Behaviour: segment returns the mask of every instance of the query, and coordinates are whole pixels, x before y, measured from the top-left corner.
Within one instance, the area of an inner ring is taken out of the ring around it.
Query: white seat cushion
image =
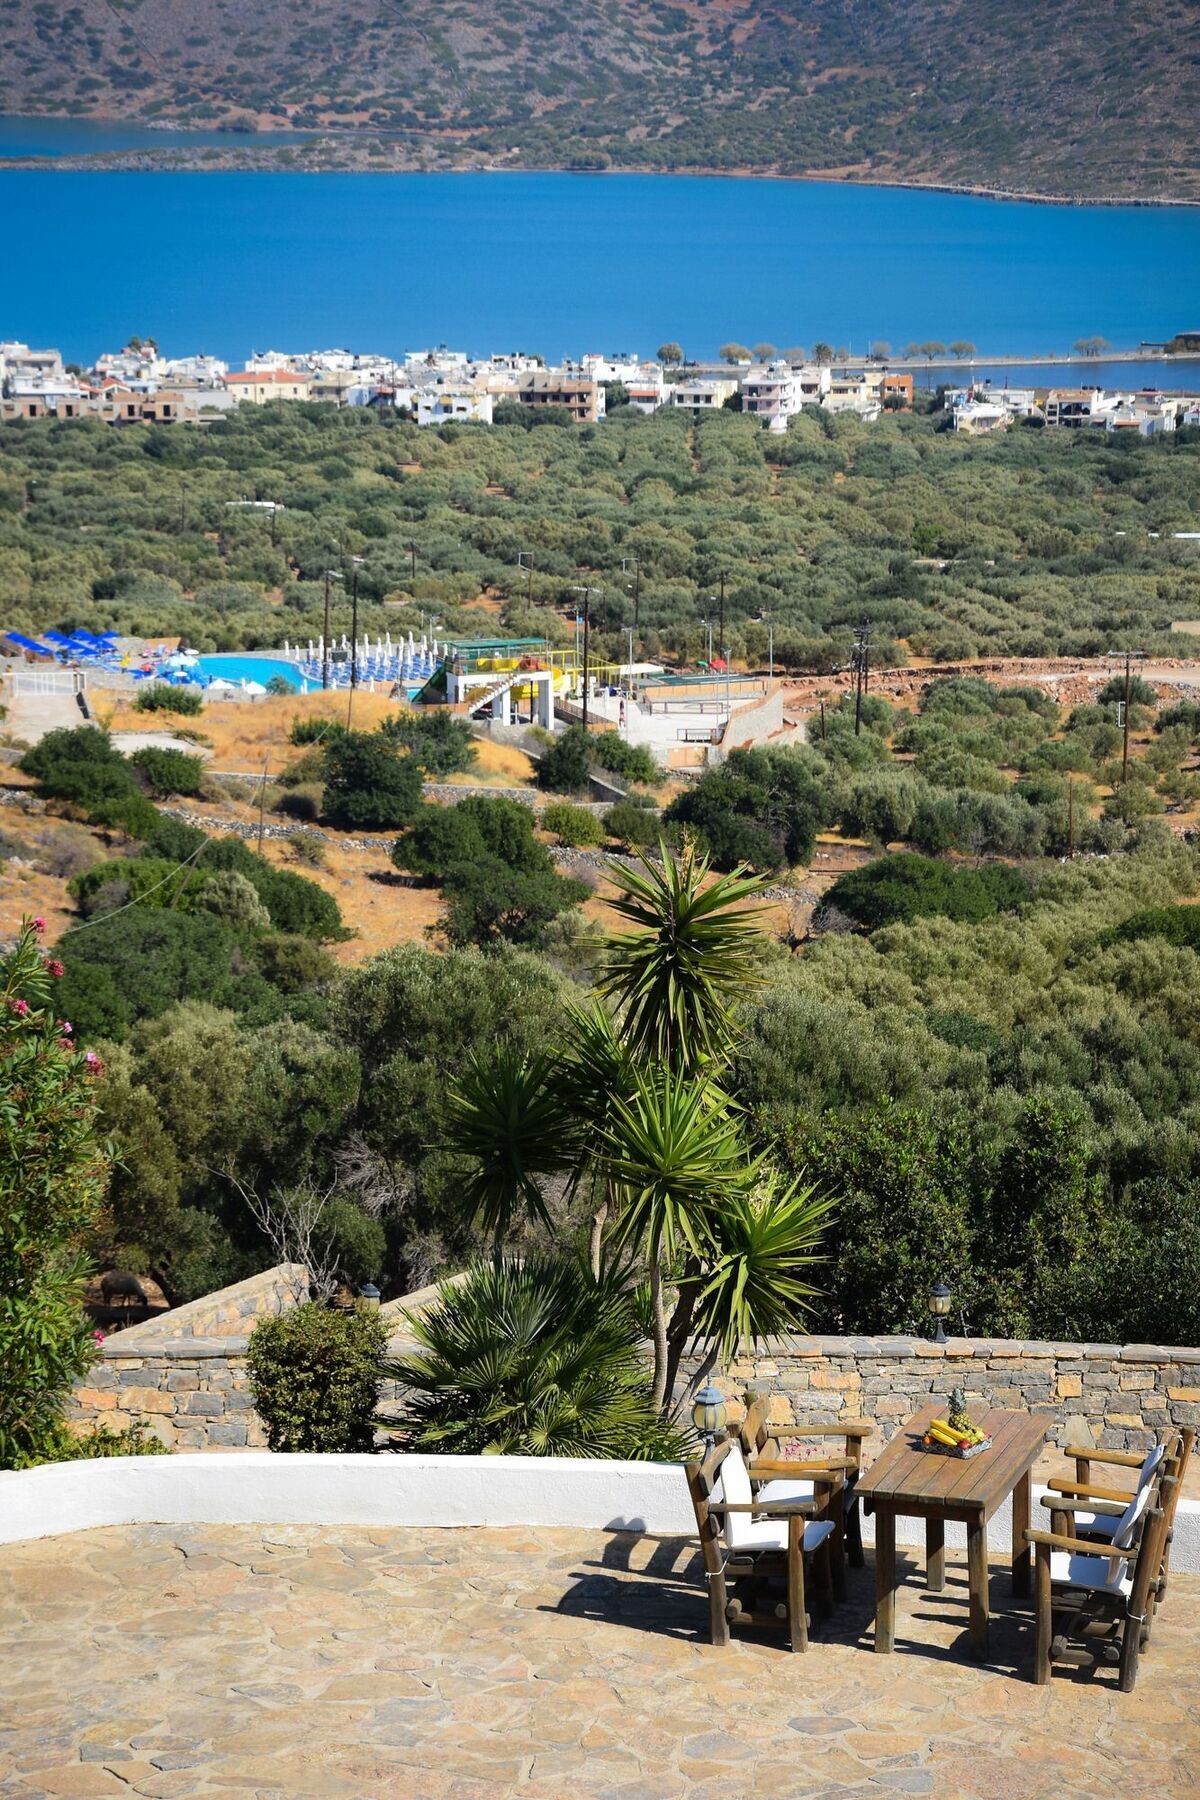
[[[1132,1579],[1127,1558],[1110,1561],[1106,1557],[1089,1556],[1063,1551],[1053,1551],[1051,1555],[1051,1582],[1056,1586],[1106,1592],[1128,1598],[1132,1591]]]
[[[1116,1527],[1120,1522],[1119,1515],[1099,1514],[1089,1511],[1085,1506],[1074,1512],[1074,1526],[1072,1535],[1096,1537],[1111,1541]],[[1070,1498],[1049,1490],[1040,1496],[1040,1503],[1047,1508],[1071,1505]]]
[[[724,1515],[725,1538],[730,1551],[761,1550],[787,1550],[788,1520],[756,1517],[749,1513],[736,1512]],[[753,1499],[750,1477],[739,1446],[735,1442],[722,1462],[714,1494],[715,1501],[747,1506]],[[805,1521],[804,1548],[806,1553],[816,1550],[832,1532],[833,1526],[827,1521]],[[812,1498],[812,1484],[799,1480],[792,1482],[782,1480],[766,1484],[772,1490],[786,1488],[807,1490],[785,1494],[774,1491],[769,1498],[775,1501]],[[766,1499],[765,1493],[758,1498]]]

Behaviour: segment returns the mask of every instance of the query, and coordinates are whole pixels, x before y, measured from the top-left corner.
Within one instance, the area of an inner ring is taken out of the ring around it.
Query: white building
[[[492,423],[493,413],[493,399],[491,394],[463,386],[435,385],[419,388],[415,395],[416,423],[421,426],[435,426],[454,421]]]
[[[64,367],[61,353],[54,349],[37,350],[24,343],[16,341],[0,341],[0,387],[5,386],[11,378],[62,377]]]
[[[743,379],[741,387],[742,411],[759,418],[768,429],[775,432],[786,432],[788,419],[803,409],[804,400],[799,381],[786,362],[777,362],[770,365],[752,369]]]
[[[976,436],[1007,429],[1013,416],[1006,407],[993,400],[979,399],[963,396],[952,408],[954,431]]]
[[[710,379],[696,378],[683,381],[673,385],[670,390],[670,404],[697,412],[720,410],[739,390],[739,379],[731,377]]]
[[[216,389],[221,387],[230,367],[226,362],[202,353],[183,357],[166,360],[163,365],[164,379],[174,382],[185,381],[204,387]]]

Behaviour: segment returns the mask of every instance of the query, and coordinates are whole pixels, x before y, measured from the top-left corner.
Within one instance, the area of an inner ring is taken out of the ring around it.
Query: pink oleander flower
[[[32,924],[34,930],[39,934],[43,933],[45,929],[45,920],[42,916],[38,916],[33,919]]]
[[[69,1037],[73,1030],[72,1022],[60,1018],[57,1022],[57,1029],[65,1036]]]
[[[61,961],[54,959],[48,959],[45,964],[45,968],[50,975],[56,979],[61,978],[64,974],[64,966]]]
[[[103,1344],[106,1339],[106,1333],[100,1329],[95,1329],[92,1334],[93,1341],[97,1344]]]
[[[102,1060],[96,1052],[89,1050],[86,1054],[85,1059],[86,1065],[90,1072],[99,1074],[103,1072],[104,1066]]]
[[[18,998],[9,1002],[10,1010],[18,1017],[25,1017],[29,1012],[29,1004],[23,999]]]

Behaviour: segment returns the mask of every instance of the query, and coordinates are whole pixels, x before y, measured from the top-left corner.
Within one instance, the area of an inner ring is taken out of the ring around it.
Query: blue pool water
[[[69,359],[91,359],[137,332],[154,335],[170,356],[201,349],[238,362],[254,347],[288,350],[340,344],[388,355],[441,342],[479,354],[522,347],[549,357],[630,348],[645,355],[672,338],[692,357],[712,355],[725,339],[811,347],[818,338],[861,355],[871,341],[974,340],[980,356],[1065,354],[1080,336],[1102,336],[1119,349],[1200,327],[1200,208],[1079,207],[997,202],[952,194],[814,182],[620,175],[518,174],[55,173],[0,172],[0,213],[11,254],[0,256],[0,336],[58,346]],[[154,254],[108,257],[90,280],[79,279],[79,254],[99,219],[150,221]],[[1196,367],[1179,364],[1176,386]]]
[[[235,682],[243,680],[254,681],[264,685],[275,675],[283,676],[296,691],[301,691],[303,679],[295,665],[282,660],[229,654],[218,654],[198,658],[197,667],[201,674],[211,678],[220,678]]]

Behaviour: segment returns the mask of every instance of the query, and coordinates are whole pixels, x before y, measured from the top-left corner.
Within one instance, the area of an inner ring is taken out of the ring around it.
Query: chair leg
[[[709,1594],[710,1640],[714,1646],[727,1646],[730,1640],[729,1624],[727,1614],[728,1598],[724,1570],[710,1571],[706,1576]]]
[[[861,1506],[856,1496],[850,1508],[847,1524],[848,1561],[853,1568],[862,1568],[866,1565],[862,1539],[861,1520]]]
[[[1046,1685],[1051,1679],[1051,1645],[1053,1624],[1050,1549],[1049,1545],[1039,1544],[1037,1548],[1035,1582],[1035,1638],[1034,1681],[1037,1685]]]
[[[1142,1645],[1143,1620],[1128,1615],[1123,1624],[1119,1668],[1119,1690],[1128,1694],[1135,1688]]]
[[[788,1589],[788,1613],[791,1647],[794,1652],[805,1652],[808,1647],[803,1542],[804,1520],[796,1514],[788,1518],[788,1542],[787,1565]]]

